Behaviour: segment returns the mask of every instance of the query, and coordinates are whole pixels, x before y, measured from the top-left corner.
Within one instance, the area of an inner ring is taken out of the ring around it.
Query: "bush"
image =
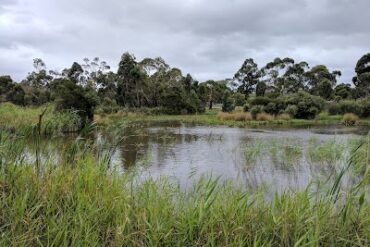
[[[271,121],[275,118],[273,116],[267,113],[263,112],[258,114],[257,113],[256,120],[261,121]]]
[[[352,126],[356,124],[358,122],[359,118],[358,116],[352,113],[346,113],[343,117],[343,124],[345,124],[347,126]]]
[[[240,93],[235,93],[233,97],[234,98],[234,102],[235,106],[242,106],[246,103],[245,96],[244,94]]]
[[[336,115],[343,114],[340,106],[339,103],[335,102],[333,103],[331,103],[328,108],[328,111],[329,115]]]
[[[273,101],[273,100],[267,97],[257,96],[259,97],[251,98],[249,101],[249,102],[251,106],[260,105],[264,106],[268,104]]]
[[[364,118],[370,117],[370,100],[368,99],[364,99],[359,102],[361,106],[362,110],[361,114],[360,116]]]
[[[286,113],[293,117],[297,114],[298,108],[296,105],[288,105],[286,109],[285,108],[285,113]]]
[[[296,105],[297,109],[296,108],[296,112],[293,116],[296,118],[305,119],[311,119],[315,118],[316,115],[324,109],[325,104],[325,100],[318,96],[314,96],[304,92],[299,92],[299,93],[291,95],[286,101],[287,106],[288,105]]]
[[[231,99],[230,94],[229,92],[225,92],[222,99],[222,111],[225,112],[232,112],[235,108],[234,102],[232,98]]]
[[[249,104],[246,103],[243,107],[243,111],[245,112],[249,112],[250,108]]]
[[[275,115],[283,112],[286,106],[286,105],[284,101],[280,99],[277,99],[273,101],[275,102],[271,102],[264,106],[264,111],[267,113]]]
[[[263,112],[263,106],[259,105],[255,105],[257,106],[253,106],[250,111],[253,118],[256,119],[257,115],[258,114]]]
[[[349,113],[353,113],[359,116],[362,116],[363,114],[363,108],[359,102],[357,101],[353,101],[347,100],[345,101],[341,101],[339,104],[341,110],[341,114]]]

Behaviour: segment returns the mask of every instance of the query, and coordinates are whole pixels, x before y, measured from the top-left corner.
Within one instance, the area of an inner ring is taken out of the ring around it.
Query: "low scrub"
[[[350,113],[346,113],[345,115],[344,113],[343,120],[343,124],[344,124],[348,126],[352,126],[356,124],[359,120],[359,118],[356,114]]]

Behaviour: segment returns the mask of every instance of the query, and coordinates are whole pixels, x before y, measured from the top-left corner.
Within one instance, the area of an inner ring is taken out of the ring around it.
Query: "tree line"
[[[207,107],[212,108],[215,103],[223,103],[223,111],[232,111],[235,106],[244,106],[245,110],[254,112],[263,111],[275,114],[283,112],[287,112],[296,118],[310,118],[321,111],[325,102],[339,102],[345,100],[355,100],[368,98],[370,91],[370,52],[359,59],[355,67],[355,74],[352,83],[337,83],[337,79],[341,76],[341,72],[337,70],[331,71],[324,65],[318,65],[310,67],[308,63],[303,61],[297,62],[291,58],[277,58],[260,68],[252,58],[247,58],[232,78],[218,81],[210,80],[203,82],[196,81],[190,74],[183,74],[180,69],[171,67],[161,58],[148,58],[138,61],[134,55],[127,52],[122,55],[116,72],[112,71],[109,65],[98,58],[90,59],[84,59],[82,63],[74,62],[71,67],[58,71],[48,70],[43,60],[38,58],[33,61],[34,71],[30,72],[26,78],[20,82],[14,82],[10,76],[0,76],[0,102],[10,101],[15,104],[24,106],[33,105],[40,105],[50,102],[55,102],[56,110],[75,109],[84,121],[92,120],[94,111],[98,110],[107,113],[118,111],[121,107],[134,108],[147,108],[154,112],[172,114],[191,114],[204,112]]]

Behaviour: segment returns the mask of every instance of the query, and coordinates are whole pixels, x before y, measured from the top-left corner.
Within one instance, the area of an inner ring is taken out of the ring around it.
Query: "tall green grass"
[[[10,103],[0,103],[0,129],[11,130],[11,131],[20,133],[25,132],[29,132],[35,126],[39,123],[39,116],[43,114],[42,118],[43,130],[43,134],[51,134],[74,131],[78,130],[80,124],[80,120],[78,116],[75,112],[70,111],[62,112],[55,112],[53,105],[47,105],[40,107],[22,107],[14,105]]]
[[[230,183],[221,183],[217,178],[201,179],[191,187],[185,189],[165,178],[141,180],[134,174],[129,172],[123,173],[109,167],[109,159],[93,143],[85,142],[82,134],[71,144],[61,149],[62,159],[41,160],[38,170],[34,163],[26,159],[18,159],[26,146],[24,139],[5,133],[0,136],[0,246],[370,246],[370,204],[368,199],[366,173],[361,182],[349,190],[341,190],[340,182],[346,169],[335,180],[333,185],[328,184],[313,192],[311,186],[302,191],[276,194],[271,198],[265,198],[264,194],[248,191],[234,186]],[[363,148],[364,143],[358,143],[358,149]],[[348,164],[347,169],[356,160],[352,159]],[[353,149],[353,157],[358,152]]]

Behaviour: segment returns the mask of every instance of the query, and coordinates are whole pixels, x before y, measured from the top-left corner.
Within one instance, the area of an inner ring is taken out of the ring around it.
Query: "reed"
[[[262,192],[254,192],[236,187],[229,182],[221,183],[218,178],[202,178],[186,189],[182,188],[175,182],[171,182],[166,178],[140,180],[134,172],[122,173],[108,165],[110,152],[104,153],[91,143],[84,141],[83,136],[78,137],[73,143],[60,149],[64,158],[41,160],[40,167],[36,169],[35,163],[21,157],[22,152],[26,145],[24,138],[1,132],[0,141],[0,246],[370,246],[370,204],[368,198],[368,187],[365,178],[348,191],[341,191],[341,179],[356,159],[352,159],[335,179],[333,184],[324,185],[314,190],[309,186],[303,191],[278,193],[267,199]],[[353,151],[353,156],[364,146],[363,139]],[[251,153],[259,153],[261,147]],[[85,132],[92,131],[88,127]]]
[[[274,120],[274,116],[270,114],[263,112],[262,113],[258,113],[256,116],[256,120],[259,121],[270,121]]]

